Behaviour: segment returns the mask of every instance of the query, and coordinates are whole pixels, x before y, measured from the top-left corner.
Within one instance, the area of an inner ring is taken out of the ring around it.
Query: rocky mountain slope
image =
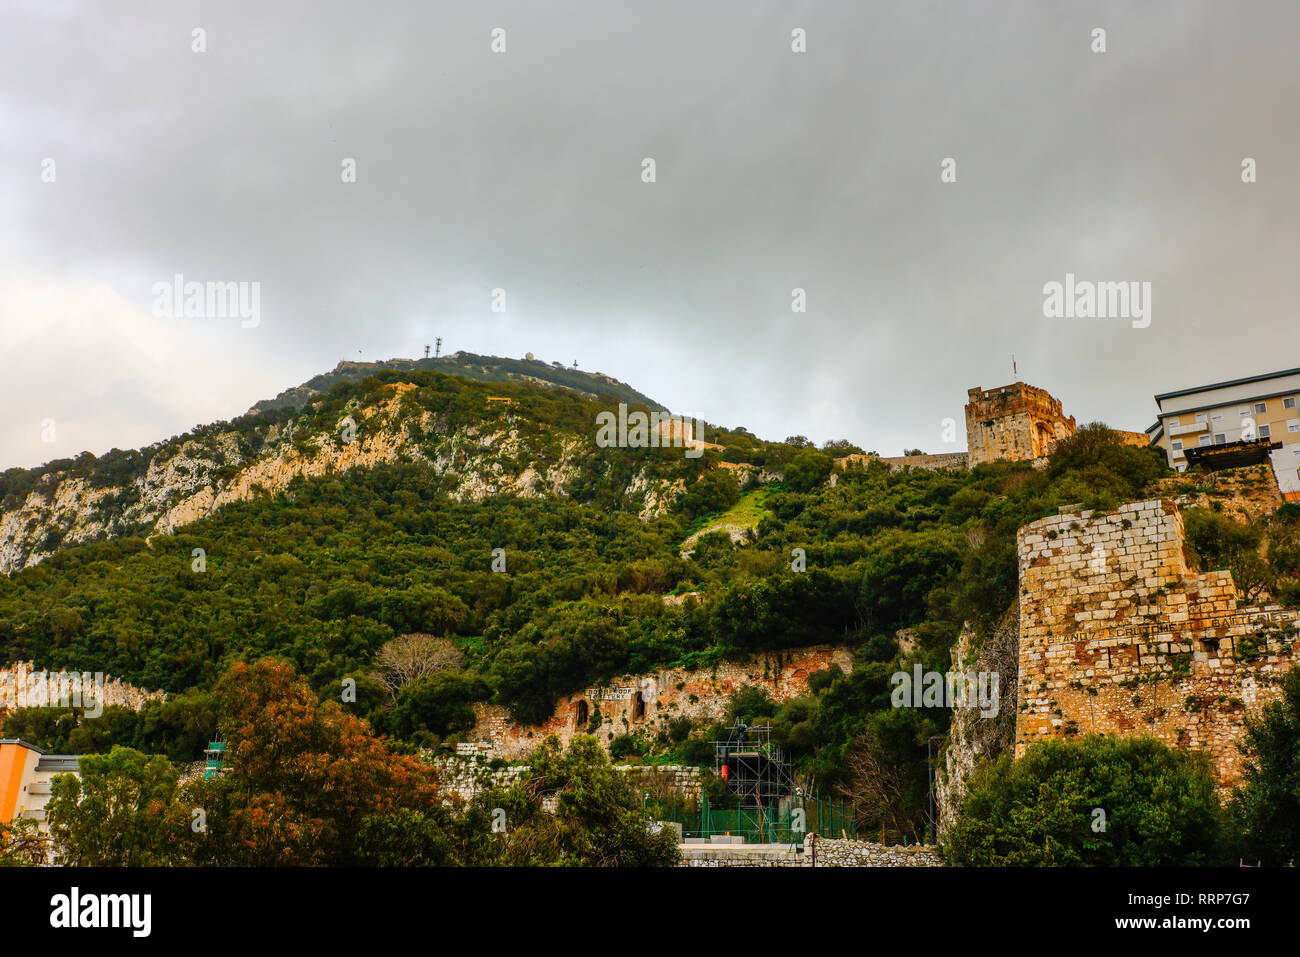
[[[593,457],[595,412],[622,402],[662,408],[616,380],[532,362],[459,354],[439,360],[396,360],[386,363],[342,363],[334,370],[255,407],[237,420],[213,424],[140,450],[56,461],[37,469],[12,469],[0,475],[0,571],[6,574],[36,564],[63,546],[128,535],[170,534],[230,503],[285,490],[293,480],[388,463],[420,461],[451,483],[450,495],[461,502],[495,494],[566,495],[575,481],[594,472],[611,477],[616,456]],[[643,465],[618,478],[632,508],[646,519],[660,513],[685,486],[680,477],[657,476]],[[515,371],[535,367],[536,377]],[[425,368],[454,370],[454,376]]]
[[[530,358],[520,360],[458,352],[441,358],[405,359],[398,358],[376,362],[357,362],[341,361],[332,371],[316,376],[299,386],[283,391],[273,399],[256,403],[249,411],[255,413],[284,408],[300,408],[313,397],[327,393],[340,382],[361,380],[384,370],[411,371],[437,371],[476,381],[502,383],[532,383],[545,388],[562,388],[591,399],[604,395],[626,403],[661,410],[666,408],[625,383],[601,373],[590,373]]]

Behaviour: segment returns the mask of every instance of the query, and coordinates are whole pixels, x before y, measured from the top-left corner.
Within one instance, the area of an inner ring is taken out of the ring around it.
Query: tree
[[[225,771],[210,781],[195,782],[192,800],[206,809],[208,828],[196,838],[195,860],[227,865],[266,866],[348,864],[358,863],[358,836],[368,819],[406,810],[428,815],[438,807],[435,770],[411,757],[391,753],[360,719],[345,713],[335,700],[322,703],[286,662],[267,658],[252,665],[235,664],[216,688],[222,734],[227,744]]]
[[[1293,667],[1282,679],[1282,698],[1266,706],[1257,720],[1248,719],[1243,751],[1249,758],[1244,768],[1243,783],[1235,792],[1230,806],[1233,820],[1240,831],[1241,853],[1250,860],[1273,865],[1286,865],[1300,860],[1300,668]]]
[[[805,493],[810,492],[829,477],[834,467],[834,459],[829,455],[814,448],[806,448],[801,451],[786,465],[783,475],[786,487],[793,491]]]
[[[371,720],[382,730],[408,740],[433,744],[428,735],[443,736],[472,728],[476,719],[471,703],[486,697],[488,691],[482,679],[463,671],[443,671],[420,679],[402,688],[391,710],[371,715]]]
[[[1052,740],[1030,745],[1018,761],[1008,753],[981,765],[972,777],[960,818],[948,835],[943,851],[950,863],[971,866],[1042,865],[1073,866],[1174,866],[1207,865],[1221,862],[1223,855],[1221,815],[1207,756],[1201,752],[1176,751],[1151,738],[1121,738],[1090,735],[1080,741]]]
[[[41,836],[37,821],[29,818],[20,818],[8,823],[0,822],[0,867],[38,866],[46,862],[46,840]]]
[[[454,643],[448,639],[422,633],[411,633],[402,635],[384,643],[376,654],[377,676],[394,698],[407,685],[445,670],[460,669],[464,663],[464,655]]]
[[[60,863],[72,866],[166,866],[178,863],[176,841],[182,837],[188,824],[175,801],[179,774],[164,756],[150,757],[133,749],[116,745],[107,755],[84,755],[79,762],[80,777],[69,774],[56,775],[51,786],[52,796],[46,808],[49,827]]]
[[[740,492],[737,480],[732,472],[718,467],[706,471],[678,498],[677,507],[688,517],[693,518],[716,512],[724,511],[739,501]]]
[[[842,760],[845,776],[836,789],[853,803],[857,825],[864,830],[879,831],[882,842],[895,842],[905,839],[920,841],[925,833],[925,812],[928,794],[925,740],[939,729],[926,709],[891,708],[869,717],[865,726],[848,747]]]
[[[1183,510],[1187,543],[1206,571],[1225,568],[1232,572],[1234,581],[1243,598],[1252,602],[1271,582],[1270,568],[1260,554],[1264,533],[1263,526],[1242,523],[1206,508],[1197,507]]]
[[[579,734],[564,751],[557,737],[551,735],[530,759],[529,772],[523,781],[506,793],[489,794],[481,804],[494,803],[506,810],[507,830],[497,862],[505,865],[672,866],[680,861],[675,836],[668,828],[652,834],[650,817],[641,806],[640,799],[620,773],[616,772],[593,736]],[[554,813],[543,810],[543,804],[553,803]]]

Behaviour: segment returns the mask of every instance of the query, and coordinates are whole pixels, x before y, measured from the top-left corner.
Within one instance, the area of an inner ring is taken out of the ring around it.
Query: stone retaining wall
[[[932,845],[892,846],[863,841],[816,837],[815,841],[816,851],[815,867],[935,867],[944,866],[936,847]],[[682,867],[814,867],[812,851],[814,836],[808,835],[800,851],[777,845],[682,845]]]

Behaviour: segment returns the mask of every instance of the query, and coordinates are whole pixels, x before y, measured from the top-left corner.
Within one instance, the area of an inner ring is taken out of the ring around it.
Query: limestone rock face
[[[150,700],[163,700],[163,692],[145,690],[104,675],[84,673],[76,674],[38,670],[32,662],[17,662],[0,668],[0,718],[12,710],[20,708],[58,706],[60,702],[93,709],[93,700],[104,706],[123,706],[138,710]]]
[[[974,708],[953,708],[942,769],[937,776],[938,830],[941,839],[958,819],[971,775],[979,762],[995,758],[1014,747],[1018,686],[1018,664],[1020,616],[1019,603],[1014,602],[989,637],[979,643],[969,626],[963,631],[951,652],[954,671],[997,673],[999,680],[999,707],[996,715],[987,718]]]
[[[336,429],[310,431],[305,416],[269,426],[253,438],[233,429],[151,447],[152,456],[135,477],[117,484],[96,486],[69,470],[48,473],[18,503],[0,511],[0,573],[8,574],[36,564],[61,547],[128,535],[168,535],[233,503],[284,491],[292,481],[399,462],[422,462],[439,475],[454,477],[453,499],[474,502],[500,493],[528,497],[565,496],[581,471],[581,458],[591,453],[592,438],[578,434],[549,435],[553,446],[545,454],[538,449],[541,432],[534,422],[518,416],[453,429],[427,410],[415,414],[402,407],[402,396],[416,387],[407,383],[392,383],[392,396],[364,407],[354,403]],[[684,483],[653,477],[643,468],[625,490],[646,521],[663,514],[684,490]],[[354,430],[345,442],[343,424],[350,418]]]
[[[521,761],[549,736],[554,734],[565,746],[578,734],[595,733],[598,743],[607,750],[615,737],[629,732],[654,738],[675,718],[684,717],[703,723],[722,719],[734,691],[747,686],[764,687],[775,701],[783,702],[809,693],[809,677],[831,667],[847,673],[853,669],[853,652],[841,646],[822,645],[762,653],[746,660],[722,661],[710,670],[665,669],[654,673],[617,676],[607,684],[558,697],[551,717],[538,726],[515,721],[504,706],[475,702],[476,727],[467,735],[480,746],[482,756]]]

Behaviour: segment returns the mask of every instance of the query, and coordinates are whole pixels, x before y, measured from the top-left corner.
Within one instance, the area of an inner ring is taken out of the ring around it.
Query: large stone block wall
[[[672,719],[685,715],[694,721],[711,722],[722,718],[732,693],[749,684],[763,687],[778,702],[808,694],[809,676],[833,666],[847,672],[852,668],[852,653],[846,648],[823,645],[765,654],[745,661],[722,662],[711,670],[668,669],[645,675],[624,675],[605,684],[561,697],[551,717],[541,725],[526,725],[513,720],[503,706],[475,703],[476,726],[466,737],[479,744],[484,755],[512,760],[524,759],[550,735],[556,735],[565,745],[578,734],[594,733],[604,748],[619,735],[634,733],[654,738]],[[597,716],[597,727],[588,732]]]
[[[1064,416],[1060,402],[1044,390],[1018,382],[998,389],[983,390],[978,387],[968,390],[968,402],[965,409],[969,463],[971,467],[1000,460],[1015,461],[1038,459],[1049,454],[1058,440],[1076,434],[1075,418]]]
[[[1019,702],[1016,732],[1016,754],[1036,740],[1095,732],[1156,737],[1171,746],[1209,752],[1220,788],[1228,789],[1240,781],[1244,719],[1280,695],[1276,682],[1300,656],[1299,611],[1270,606],[1238,607],[1238,593],[1229,571],[1198,574],[1188,568],[1183,553],[1184,528],[1175,503],[1152,500],[1128,504],[1113,512],[1065,514],[1037,521],[1019,529],[1020,601]]]

